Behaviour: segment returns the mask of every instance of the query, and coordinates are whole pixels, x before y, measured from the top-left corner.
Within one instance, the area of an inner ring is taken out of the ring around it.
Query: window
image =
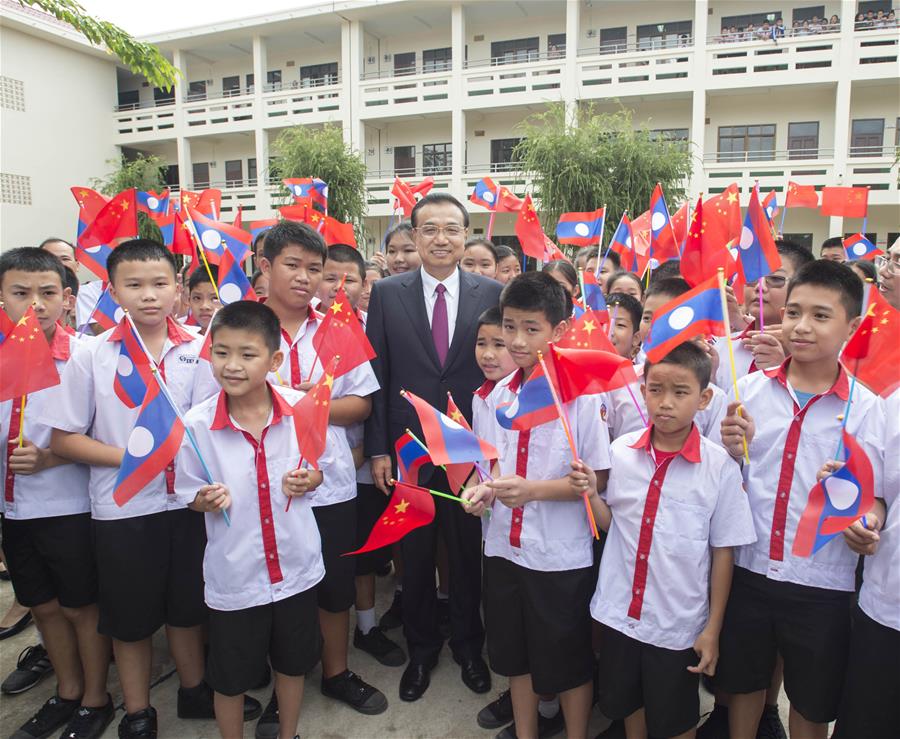
[[[621,53],[627,51],[627,27],[617,27],[617,28],[600,29],[600,53]]]
[[[692,31],[692,21],[672,22],[637,26],[637,41],[639,50],[644,50],[662,48],[672,48],[689,42]]]
[[[139,106],[139,90],[132,90],[130,91],[118,91],[118,105],[120,109],[126,109]]]
[[[442,143],[438,144],[427,144],[422,147],[423,169],[423,175],[445,175],[450,174],[452,162],[452,147],[451,143]]]
[[[165,167],[164,176],[166,187],[179,187],[179,170],[177,164],[170,164]]]
[[[783,15],[780,10],[778,11],[760,12],[756,13],[722,17],[721,26],[723,32],[733,26],[740,30],[744,30],[751,24],[757,29],[767,22],[771,23]]]
[[[496,42],[492,42],[491,47],[492,64],[500,65],[530,61],[536,61],[539,57],[539,37],[527,38]]]
[[[225,171],[226,187],[234,187],[242,185],[243,175],[243,165],[242,160],[225,160]]]
[[[733,126],[719,127],[718,150],[718,161],[749,161],[773,159],[775,149],[775,123],[765,125]]]
[[[222,85],[223,95],[227,97],[230,96],[235,96],[240,94],[240,78],[239,74],[234,76],[224,77],[222,80]]]
[[[880,156],[882,152],[884,127],[884,119],[858,119],[852,121],[851,146],[850,157]]]
[[[450,71],[452,64],[452,47],[423,50],[423,72],[427,73],[431,72]]]
[[[206,99],[206,80],[198,81],[190,82],[189,85],[187,100],[192,101]]]
[[[394,75],[399,76],[415,74],[415,65],[416,63],[415,52],[402,53],[394,54],[393,58],[394,70]]]
[[[818,157],[819,122],[789,122],[787,147],[789,159],[814,159]]]
[[[522,138],[509,138],[505,139],[495,139],[491,141],[491,171],[494,172],[506,171],[512,169],[516,161],[513,153],[515,148],[520,142]]]
[[[155,105],[165,105],[174,103],[175,97],[174,88],[163,89],[155,87],[153,91]]]
[[[783,233],[783,240],[793,242],[805,247],[811,251],[813,248],[813,233]]]
[[[657,129],[649,131],[651,140],[663,140],[688,142],[688,128],[674,128],[672,129]]]
[[[549,59],[565,57],[566,45],[566,33],[558,33],[556,34],[548,34],[547,41],[547,53]]]
[[[248,94],[253,93],[254,89],[254,73],[248,73],[245,77],[245,84]]]
[[[816,6],[800,8],[794,8],[792,12],[792,23],[801,22],[801,23],[806,20],[811,20],[816,16],[820,21],[824,18],[826,22],[828,20],[825,16],[825,5],[820,6]]]
[[[395,175],[402,176],[414,175],[416,170],[415,150],[415,146],[394,146],[394,165]]]
[[[282,77],[281,70],[272,70],[267,72],[267,77],[266,82],[269,89],[276,90],[281,89]]]
[[[204,189],[209,188],[210,184],[209,167],[209,163],[195,163],[192,165],[193,183],[193,189]]]
[[[248,166],[248,185],[253,186],[257,185],[257,175],[256,158],[248,158],[247,162]]]
[[[337,62],[304,66],[300,67],[300,78],[302,87],[306,87],[337,84],[338,78],[338,66]]]

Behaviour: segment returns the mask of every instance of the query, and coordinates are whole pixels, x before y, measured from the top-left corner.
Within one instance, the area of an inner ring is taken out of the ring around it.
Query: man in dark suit
[[[446,410],[448,390],[467,419],[471,422],[471,397],[484,380],[474,357],[477,320],[483,311],[498,304],[501,285],[493,280],[461,271],[457,265],[463,254],[469,219],[463,204],[446,193],[433,193],[418,201],[411,214],[416,246],[422,261],[421,269],[378,281],[371,291],[366,333],[378,356],[372,363],[381,388],[373,397],[373,408],[365,429],[365,455],[372,458],[372,471],[376,486],[388,495],[393,466],[392,457],[394,442],[408,427],[422,439],[420,424],[411,405],[399,395],[401,390],[409,390],[442,411]],[[411,660],[400,681],[400,698],[411,702],[421,697],[429,685],[430,670],[436,665],[443,642],[438,625],[435,579],[435,539],[439,525],[447,545],[450,569],[450,648],[461,669],[462,681],[478,694],[490,690],[490,674],[481,654],[485,634],[480,613],[481,565],[481,528],[479,520],[465,514],[460,505],[436,497],[436,522],[412,532],[401,541],[403,561],[402,618]],[[422,470],[420,483],[439,490],[450,490],[445,472],[428,466]]]

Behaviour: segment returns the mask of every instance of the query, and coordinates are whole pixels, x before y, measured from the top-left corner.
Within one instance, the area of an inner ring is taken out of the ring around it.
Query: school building
[[[285,127],[340,124],[346,142],[363,156],[368,169],[368,249],[374,249],[393,212],[389,190],[396,174],[414,183],[431,174],[438,188],[464,198],[478,179],[487,175],[521,195],[530,186],[512,159],[519,121],[556,100],[573,107],[593,102],[610,111],[623,105],[659,136],[684,141],[695,157],[690,193],[716,193],[737,180],[745,206],[755,179],[763,192],[775,189],[782,204],[788,179],[802,184],[870,187],[867,233],[882,248],[900,233],[900,196],[897,159],[900,140],[900,30],[890,16],[891,1],[757,2],[746,0],[378,0],[343,0],[149,36],[183,74],[174,92],[158,89],[113,62],[97,60],[98,70],[72,70],[66,62],[44,65],[41,49],[62,44],[28,26],[25,10],[10,0],[3,0],[3,217],[15,210],[15,229],[3,226],[3,248],[15,245],[61,209],[71,236],[77,211],[66,188],[76,183],[66,171],[54,173],[53,214],[37,205],[48,202],[46,161],[39,155],[52,134],[65,141],[67,155],[93,158],[91,175],[102,175],[114,150],[159,155],[167,164],[170,187],[222,189],[224,221],[242,204],[244,221],[271,217],[282,199],[267,167],[275,140]],[[860,231],[862,220],[821,217],[815,210],[790,209],[783,231],[816,248],[825,237]],[[40,73],[55,90],[75,74],[80,82],[68,84],[77,102],[55,104],[51,131],[32,123],[33,109],[14,110],[17,76],[29,74],[23,94],[28,101],[42,96]],[[513,217],[501,213],[494,229],[501,243],[513,233]],[[486,228],[487,213],[473,206],[473,232]],[[6,61],[9,37],[18,40],[17,60]],[[856,19],[881,9],[879,23]],[[7,134],[8,120],[17,119],[15,141]],[[91,48],[70,53],[95,61]],[[30,183],[30,204],[21,194]]]

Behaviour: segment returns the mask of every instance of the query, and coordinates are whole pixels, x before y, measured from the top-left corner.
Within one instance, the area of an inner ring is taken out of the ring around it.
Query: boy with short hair
[[[538,695],[559,693],[568,737],[585,737],[590,709],[593,664],[588,603],[592,586],[592,539],[583,501],[571,490],[568,480],[571,453],[559,418],[525,431],[505,431],[497,424],[487,438],[496,445],[500,456],[494,480],[467,489],[462,497],[471,503],[467,511],[479,517],[487,506],[492,510],[484,547],[484,600],[489,656],[493,671],[509,677],[517,736],[536,736],[538,728]],[[507,349],[519,369],[496,385],[488,400],[492,411],[516,400],[520,387],[538,364],[539,352],[547,353],[549,343],[563,337],[570,305],[564,288],[549,274],[530,271],[514,279],[501,294],[502,333]],[[600,418],[600,398],[588,395],[565,404],[576,450],[604,484],[608,467],[608,433]]]
[[[100,736],[113,718],[114,707],[106,688],[110,649],[109,639],[97,633],[97,582],[91,533],[88,469],[58,457],[48,448],[52,429],[40,420],[51,396],[50,388],[28,394],[23,408],[19,398],[0,403],[0,435],[8,441],[0,463],[0,477],[5,480],[2,526],[4,552],[17,601],[30,609],[57,677],[57,691],[15,735],[22,738],[47,736],[65,725],[64,735],[83,739]],[[16,323],[33,307],[59,372],[63,370],[77,341],[59,323],[70,294],[65,282],[69,270],[47,249],[24,247],[5,252],[0,258],[0,300],[9,318]]]
[[[842,432],[842,421],[873,461],[879,459],[885,424],[883,405],[879,398],[857,383],[846,419],[850,382],[838,359],[842,348],[859,324],[863,288],[860,279],[846,266],[821,259],[801,267],[788,285],[782,330],[790,355],[780,366],[745,376],[738,383],[741,402],[731,402],[721,426],[721,441],[735,460],[742,460],[745,440],[749,450],[749,461],[743,460],[745,485],[757,534],[757,543],[736,549],[734,582],[723,626],[717,687],[731,695],[728,714],[731,736],[748,736],[755,733],[777,656],[783,657],[785,690],[790,701],[790,732],[791,736],[826,737],[828,722],[835,719],[847,664],[850,607],[858,557],[841,543],[828,545],[806,558],[792,555],[792,544],[819,467],[832,456]],[[881,497],[881,467],[875,463],[875,496]]]
[[[842,263],[846,261],[846,251],[843,244],[843,238],[839,237],[831,237],[823,241],[820,250],[820,259]]]
[[[350,607],[355,601],[355,563],[353,558],[339,556],[356,548],[356,493],[355,464],[345,428],[364,421],[371,409],[370,395],[379,388],[369,362],[363,364],[333,380],[329,423],[337,428],[334,466],[312,502],[321,537],[326,575],[317,588],[320,622],[324,639],[321,689],[324,695],[340,700],[361,713],[372,715],[387,709],[387,697],[348,669],[347,658]],[[313,337],[324,317],[310,306],[322,282],[327,252],[322,236],[304,224],[284,220],[267,232],[260,267],[269,278],[269,295],[266,303],[277,315],[281,324],[281,348],[285,359],[269,378],[296,389],[305,390],[322,375],[323,369],[313,346]],[[270,736],[277,723],[278,702],[274,694],[257,727],[257,736]]]
[[[241,737],[244,717],[243,693],[257,685],[270,659],[275,675],[275,689],[279,697],[279,736],[295,736],[306,675],[320,659],[321,645],[315,587],[324,575],[320,538],[308,496],[323,480],[323,471],[301,468],[295,426],[306,421],[295,416],[294,406],[303,394],[288,388],[274,388],[266,382],[267,374],[281,363],[280,326],[273,311],[261,303],[240,301],[221,308],[210,325],[212,372],[223,389],[219,394],[192,408],[185,417],[186,427],[195,437],[205,468],[186,435],[178,455],[176,496],[192,510],[205,512],[207,541],[204,559],[205,600],[209,610],[209,681],[215,692],[216,718],[222,737]],[[325,451],[318,463],[320,470],[330,467],[331,429]],[[289,511],[284,507],[288,498],[296,497]],[[228,510],[230,525],[222,517],[223,510]]]
[[[642,386],[651,426],[616,439],[611,448],[611,471],[605,492],[596,491],[592,473],[578,462],[570,478],[575,491],[587,490],[599,525],[609,530],[590,613],[601,624],[598,699],[603,714],[615,720],[624,719],[627,736],[692,736],[699,719],[698,675],[715,673],[720,632],[731,580],[734,547],[754,541],[755,534],[739,471],[722,448],[702,436],[693,418],[712,399],[709,383],[711,364],[707,354],[693,343],[679,345],[657,363],[645,366],[645,380]]]
[[[200,329],[201,333],[206,333],[213,315],[221,306],[218,296],[217,289],[213,281],[218,280],[217,265],[209,265],[209,274],[204,267],[198,267],[190,276],[187,284],[190,315],[195,323]]]
[[[150,703],[152,635],[165,623],[170,647],[179,672],[178,715],[182,718],[213,718],[212,692],[203,681],[203,626],[207,614],[202,598],[203,517],[187,509],[174,494],[174,463],[121,507],[114,502],[113,494],[119,466],[140,408],[127,406],[114,390],[116,373],[135,369],[120,362],[120,345],[129,326],[125,319],[116,327],[76,347],[40,420],[53,428],[50,446],[55,455],[90,466],[90,494],[99,583],[99,632],[112,638],[127,711],[118,728],[120,738],[156,736],[158,716]],[[184,411],[215,393],[216,386],[207,369],[197,366],[202,340],[169,316],[176,294],[175,262],[171,253],[157,242],[137,238],[114,249],[107,262],[111,294],[132,319],[143,345],[157,364],[176,403]],[[259,710],[259,704],[248,698],[248,714]]]

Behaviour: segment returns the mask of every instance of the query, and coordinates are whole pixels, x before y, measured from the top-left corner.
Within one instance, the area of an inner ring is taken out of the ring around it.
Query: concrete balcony
[[[463,72],[463,94],[462,107],[469,109],[518,105],[539,104],[551,99],[559,99],[564,81],[565,67],[564,54],[558,51],[548,54],[530,53],[526,59],[513,61],[503,58],[468,61]]]
[[[710,154],[703,158],[704,192],[711,195],[721,192],[732,182],[737,182],[743,194],[742,201],[746,201],[755,181],[759,181],[760,190],[765,193],[773,190],[779,193],[785,192],[789,180],[804,185],[813,185],[818,188],[834,184],[834,154],[832,150],[820,149],[816,151],[777,151],[769,153],[749,152],[743,155],[732,153]]]
[[[266,85],[262,98],[263,109],[260,113],[263,127],[278,127],[305,124],[318,124],[341,120],[344,91],[340,81],[322,80],[306,86],[297,82],[290,85]]]
[[[854,33],[853,65],[851,73],[853,80],[896,79],[898,75],[898,49],[900,49],[900,27],[858,31]]]
[[[359,81],[360,98],[362,105],[360,117],[364,119],[397,117],[450,111],[451,107],[450,95],[452,74],[449,69],[426,71],[420,68],[410,70],[401,75],[387,78],[367,79]]]
[[[895,146],[864,148],[857,147],[850,150],[846,173],[842,184],[859,187],[864,186],[869,188],[869,204],[874,205],[889,205],[894,207],[896,216],[898,203],[900,203],[900,174],[898,162],[899,149]],[[895,222],[900,223],[900,219],[895,218]]]
[[[184,123],[187,129],[186,135],[198,135],[212,133],[232,132],[250,129],[254,127],[255,99],[252,93],[241,95],[226,95],[186,100],[182,105]]]
[[[617,96],[650,95],[657,93],[685,92],[693,89],[694,83],[691,72],[695,52],[688,40],[678,49],[667,48],[646,50],[626,45],[583,49],[579,51],[577,79],[579,97],[583,99],[606,98],[612,95]]]
[[[174,102],[166,104],[143,106],[123,106],[113,113],[113,137],[115,145],[125,145],[148,140],[152,141],[175,138],[176,134],[176,107]]]

